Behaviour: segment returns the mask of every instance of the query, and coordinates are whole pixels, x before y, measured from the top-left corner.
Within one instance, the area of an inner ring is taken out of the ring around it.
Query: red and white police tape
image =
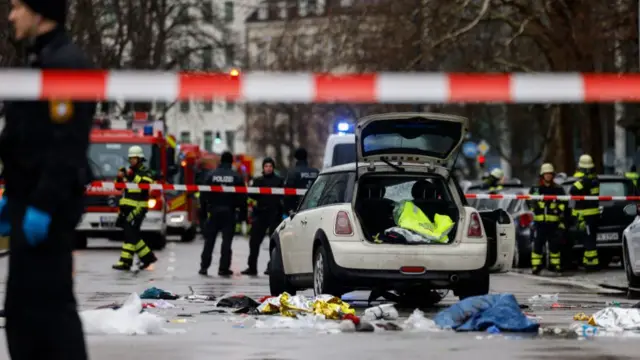
[[[307,189],[252,187],[234,186],[168,184],[145,184],[125,183],[103,182],[93,182],[87,190],[93,192],[117,190],[126,188],[131,189],[178,191],[189,192],[214,192],[237,193],[271,195],[304,195]],[[529,195],[503,194],[465,194],[466,199],[492,199],[496,200],[503,199],[536,200],[585,201],[640,201],[640,196],[577,196]]]
[[[139,71],[106,71],[30,70],[1,69],[0,74],[0,99],[13,100],[60,99],[79,100],[122,100],[141,101],[201,99],[223,98],[228,100],[250,102],[326,103],[338,102],[361,103],[414,103],[504,102],[515,103],[569,103],[626,101],[631,102],[640,102],[640,74],[582,73],[381,73],[363,74],[339,74],[256,72],[241,73],[236,76],[223,73],[202,73]]]

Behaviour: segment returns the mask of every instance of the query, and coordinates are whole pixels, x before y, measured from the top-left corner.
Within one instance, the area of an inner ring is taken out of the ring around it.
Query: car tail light
[[[353,230],[348,214],[344,211],[339,211],[336,218],[335,227],[335,235],[349,235],[353,234]]]
[[[470,223],[468,229],[467,236],[470,237],[479,238],[483,237],[482,225],[480,217],[478,213],[477,212],[473,212],[470,217]]]
[[[519,216],[519,225],[524,228],[529,227],[533,221],[533,214],[529,213],[525,213]]]
[[[420,266],[404,266],[400,268],[400,272],[407,274],[420,274],[425,273],[426,269],[424,267]]]

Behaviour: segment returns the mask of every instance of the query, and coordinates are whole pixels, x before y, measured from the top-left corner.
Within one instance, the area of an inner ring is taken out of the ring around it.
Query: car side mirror
[[[636,204],[629,204],[625,206],[623,210],[625,214],[630,216],[634,216],[638,215],[638,211],[637,206]]]

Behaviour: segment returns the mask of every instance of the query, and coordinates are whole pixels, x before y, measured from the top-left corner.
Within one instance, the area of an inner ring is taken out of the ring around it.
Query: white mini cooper
[[[481,212],[469,206],[456,180],[451,177],[450,169],[467,132],[468,120],[459,116],[425,113],[392,113],[375,115],[361,119],[356,126],[356,162],[324,170],[304,196],[297,212],[281,223],[272,235],[270,243],[271,266],[270,273],[270,290],[273,295],[310,288],[317,294],[339,295],[356,290],[393,293],[400,298],[432,298],[424,295],[449,288],[461,298],[489,293],[490,269],[510,270],[515,242],[515,229],[513,219],[503,209]],[[430,220],[437,214],[449,216],[455,223],[446,243],[408,242],[379,242],[379,235],[396,226],[393,215],[394,206],[401,200],[411,200]]]

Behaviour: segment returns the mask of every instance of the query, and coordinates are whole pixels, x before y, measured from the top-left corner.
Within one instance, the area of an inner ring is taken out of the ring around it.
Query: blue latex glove
[[[8,198],[4,197],[0,200],[0,236],[5,236],[9,235],[11,228],[10,222],[9,221],[9,217],[7,205],[7,199]]]
[[[30,245],[35,246],[39,244],[47,238],[50,224],[51,222],[51,216],[43,211],[30,206],[27,208],[23,222],[23,230],[27,241]]]

